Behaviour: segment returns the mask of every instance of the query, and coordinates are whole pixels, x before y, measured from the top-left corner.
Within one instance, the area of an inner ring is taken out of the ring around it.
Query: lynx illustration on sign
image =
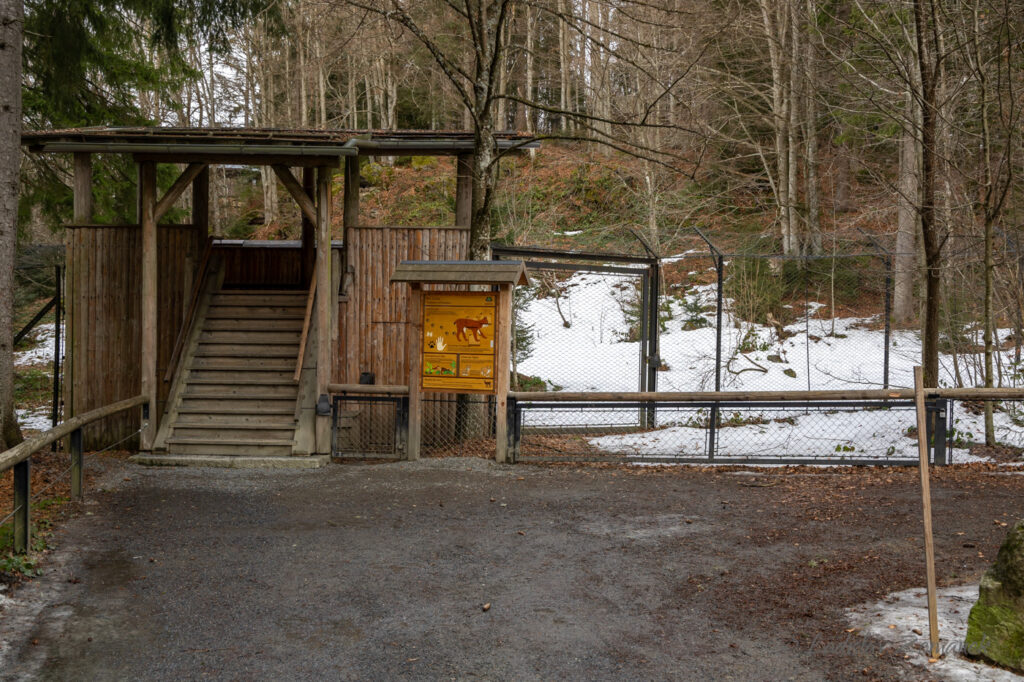
[[[494,327],[496,294],[492,292],[424,292],[423,305],[422,389],[440,391],[494,393]]]

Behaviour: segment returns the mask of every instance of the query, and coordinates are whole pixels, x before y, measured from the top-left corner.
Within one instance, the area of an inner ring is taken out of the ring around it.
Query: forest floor
[[[0,679],[361,678],[608,679],[939,679],[937,670],[911,667],[905,651],[851,627],[846,610],[925,583],[917,470],[872,468],[744,470],[607,466],[500,466],[484,460],[451,458],[374,466],[336,464],[318,472],[141,468],[116,457],[89,458],[96,478],[86,501],[52,538],[42,574],[5,597],[0,635]],[[1024,477],[986,463],[934,469],[932,485],[939,586],[974,584],[993,559],[1009,524],[1020,517]]]

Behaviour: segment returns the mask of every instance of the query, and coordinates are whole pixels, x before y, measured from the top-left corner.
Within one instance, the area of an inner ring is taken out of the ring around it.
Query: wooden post
[[[301,220],[301,257],[302,279],[305,284],[309,286],[316,257],[316,233],[315,224],[306,216],[304,212],[300,210]],[[313,197],[316,191],[316,183],[315,168],[305,166],[302,170],[302,189],[307,196]]]
[[[13,503],[15,508],[14,517],[14,552],[19,553],[27,553],[30,542],[30,504],[31,500],[30,485],[30,462],[27,458],[13,466]]]
[[[423,322],[423,297],[421,285],[412,282],[408,301],[408,329],[407,344],[409,375],[408,382],[409,397],[408,404],[408,425],[406,459],[411,460],[418,460],[420,456],[422,413],[422,395],[421,391],[422,359],[421,350]]]
[[[74,223],[79,224],[89,224],[93,222],[94,204],[92,189],[92,174],[91,153],[74,153],[74,171],[73,204]]]
[[[331,333],[330,326],[332,322],[331,305],[333,298],[330,285],[331,281],[331,185],[333,169],[328,166],[318,167],[316,189],[317,198],[316,253],[316,274],[317,282],[316,305],[317,337],[316,393],[319,398],[327,395],[331,376]],[[316,419],[316,453],[327,454],[331,453],[330,436],[330,415],[317,414]]]
[[[210,170],[208,165],[201,170],[192,183],[192,212],[191,219],[196,231],[197,253],[201,253],[209,235],[209,204]]]
[[[78,359],[73,352],[76,346],[74,339],[78,329],[78,312],[75,306],[76,297],[71,289],[77,281],[74,261],[75,241],[73,231],[67,231],[65,238],[66,249],[65,274],[65,285],[67,290],[65,328],[66,339],[64,377],[65,393],[65,418],[71,418],[76,414],[74,390],[75,384],[75,369]],[[92,174],[91,153],[75,153],[74,158],[73,205],[74,222],[80,224],[92,224],[94,217],[94,200],[92,190]]]
[[[496,461],[500,463],[509,463],[508,446],[508,396],[510,380],[511,352],[511,313],[513,286],[502,284],[498,293],[495,320],[495,330],[494,337],[496,346],[494,363],[495,389],[496,393],[495,410]]]
[[[360,196],[359,198],[360,170],[358,156],[347,156],[345,160],[345,173],[343,203],[343,219],[345,230],[359,225]]]
[[[71,494],[74,499],[81,500],[83,496],[82,482],[83,480],[83,456],[82,429],[78,428],[70,434],[70,439],[71,479]]]
[[[139,204],[142,250],[142,290],[140,318],[141,326],[141,392],[149,401],[149,420],[140,437],[140,449],[144,451],[152,450],[159,422],[157,368],[157,343],[158,303],[157,299],[158,277],[157,244],[157,226],[155,218],[156,190],[156,166],[153,161],[140,162],[139,175]]]
[[[457,159],[457,171],[455,205],[455,226],[467,228],[471,227],[472,219],[473,154],[458,154]]]
[[[923,381],[923,368],[917,365],[914,369],[915,396],[919,458],[919,467],[923,507],[924,536],[926,565],[927,595],[931,657],[938,658],[940,654],[939,645],[939,633],[937,616],[936,583],[929,474],[929,449],[926,408]]]

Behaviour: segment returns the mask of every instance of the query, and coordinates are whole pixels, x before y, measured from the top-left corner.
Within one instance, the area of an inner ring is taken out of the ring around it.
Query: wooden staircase
[[[306,292],[290,290],[242,290],[222,289],[212,293],[206,313],[189,352],[183,359],[181,382],[168,413],[169,424],[166,446],[169,455],[241,456],[251,457],[290,456],[293,450],[296,426],[296,404],[299,386],[294,377],[307,299]]]

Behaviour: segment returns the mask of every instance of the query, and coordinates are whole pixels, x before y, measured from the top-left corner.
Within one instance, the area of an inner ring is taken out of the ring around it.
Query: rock
[[[965,650],[969,656],[984,659],[1017,671],[1024,671],[1024,520],[1014,525],[1000,549],[994,564],[984,575],[980,583],[979,598],[969,614]]]
[[[798,376],[797,375],[796,371],[790,368],[787,368],[783,370],[784,374],[792,378],[796,378]]]

